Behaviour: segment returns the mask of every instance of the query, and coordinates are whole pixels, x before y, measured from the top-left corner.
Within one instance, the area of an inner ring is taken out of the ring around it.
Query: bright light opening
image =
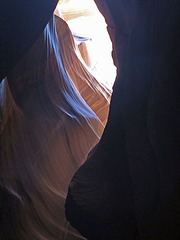
[[[60,1],[57,7],[64,19],[68,24],[72,32],[75,37],[75,41],[79,44],[79,48],[82,56],[87,65],[91,70],[92,73],[100,83],[104,84],[107,88],[112,89],[113,84],[115,80],[116,74],[116,67],[114,66],[111,54],[112,50],[112,44],[108,33],[106,29],[107,25],[102,15],[99,11],[96,5],[93,0],[60,0]]]

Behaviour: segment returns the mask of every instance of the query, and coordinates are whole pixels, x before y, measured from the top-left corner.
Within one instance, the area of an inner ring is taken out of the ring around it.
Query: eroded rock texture
[[[115,1],[96,1],[97,5],[104,15],[108,24],[108,29],[112,39],[114,48],[113,55],[115,63],[118,68],[118,73],[110,106],[110,112],[107,124],[101,140],[97,147],[84,164],[75,174],[70,185],[66,205],[66,213],[69,220],[87,239],[122,239],[161,240],[180,239],[180,165],[179,161],[180,153],[179,100],[180,80],[180,54],[179,35],[180,18],[179,14],[180,6],[178,1]]]

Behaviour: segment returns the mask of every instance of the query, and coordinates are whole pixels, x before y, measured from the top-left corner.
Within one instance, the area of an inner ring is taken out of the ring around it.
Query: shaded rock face
[[[150,1],[146,3],[142,1],[97,1],[96,2],[100,10],[104,15],[108,24],[108,28],[113,44],[113,53],[114,61],[118,69],[118,73],[111,101],[108,122],[98,146],[90,154],[84,165],[77,171],[72,180],[66,202],[66,217],[77,230],[88,239],[116,239],[167,240],[180,238],[180,166],[179,161],[180,153],[179,100],[180,80],[180,47],[179,43],[180,29],[180,18],[179,14],[180,6],[179,1]]]
[[[0,47],[0,82],[2,81],[24,55],[33,44],[40,35],[43,30],[48,22],[57,4],[58,0],[49,0],[45,2],[42,0],[37,1],[39,2],[18,0],[14,2],[8,0],[6,1],[1,1],[0,6],[1,10],[0,17],[1,22]]]

